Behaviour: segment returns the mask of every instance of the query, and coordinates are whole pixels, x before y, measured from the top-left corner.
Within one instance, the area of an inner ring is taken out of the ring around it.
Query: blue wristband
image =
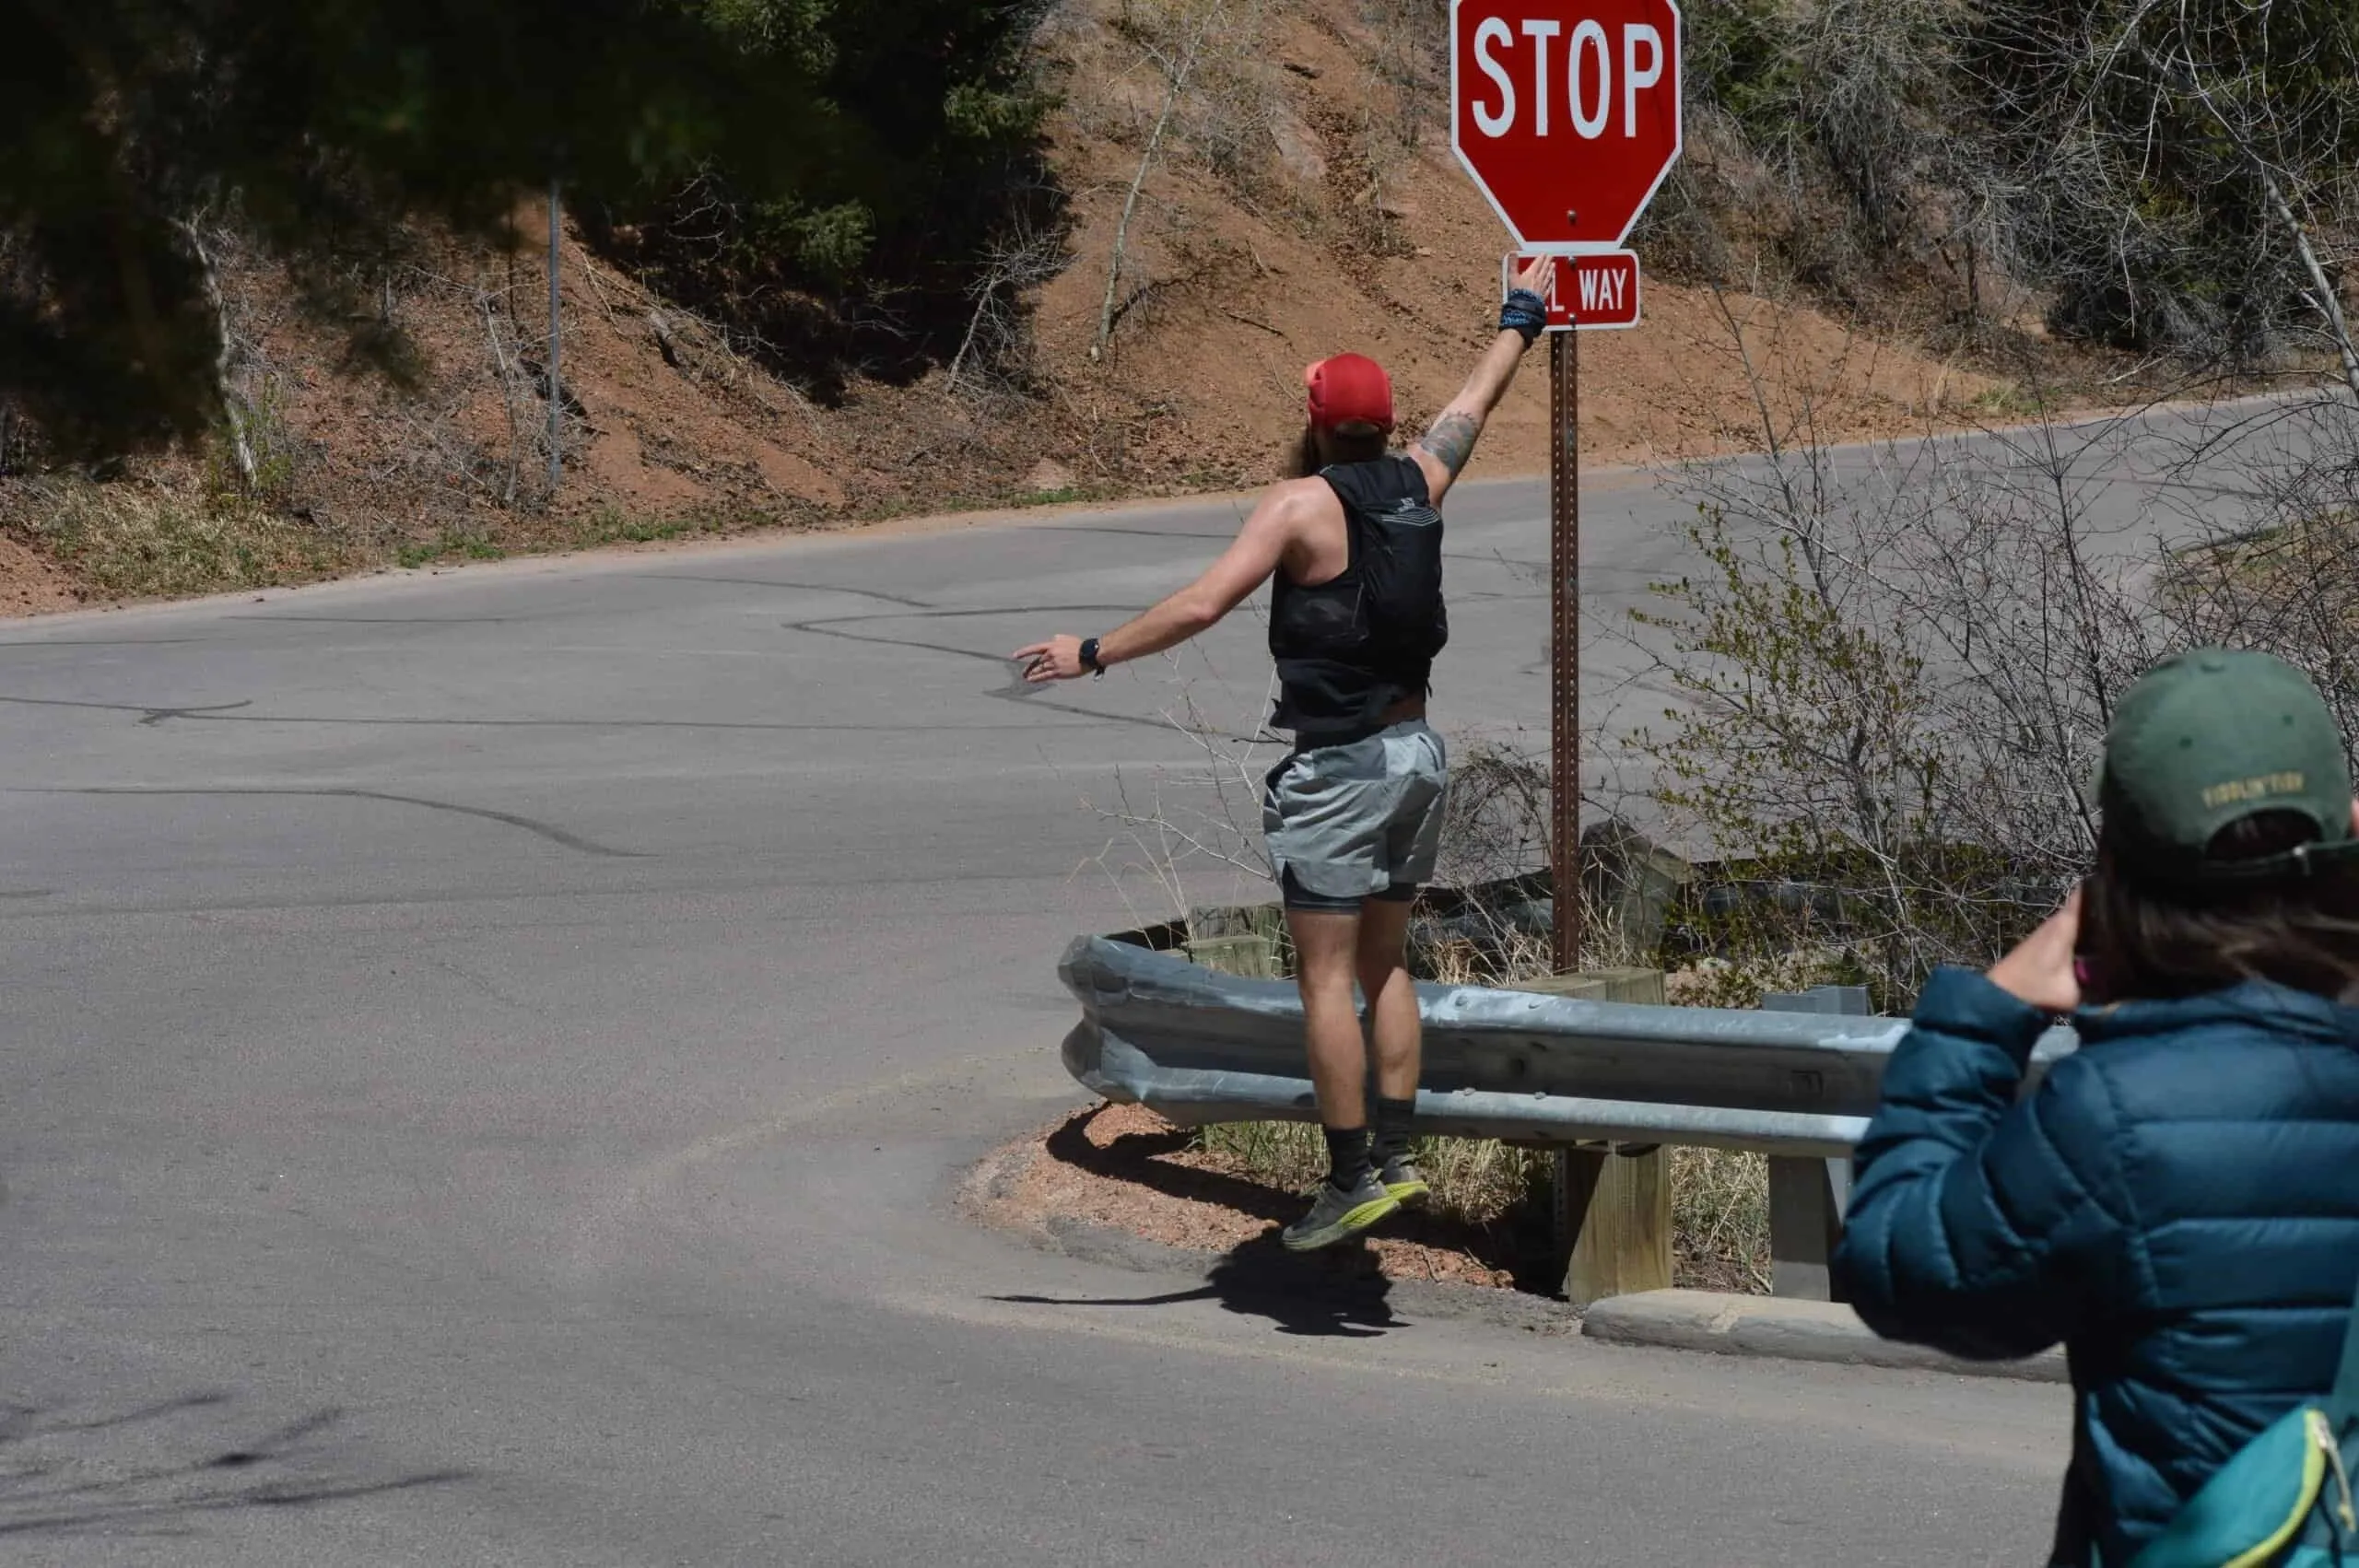
[[[1518,332],[1528,347],[1546,326],[1546,303],[1540,296],[1529,290],[1518,288],[1510,291],[1501,308],[1499,324],[1501,330]]]

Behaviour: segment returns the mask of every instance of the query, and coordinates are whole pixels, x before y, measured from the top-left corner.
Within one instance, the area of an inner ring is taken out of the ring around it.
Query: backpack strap
[[[2359,1420],[2359,1289],[2355,1289],[2353,1305],[2347,1321],[2337,1376],[2326,1402],[2327,1412],[2340,1433]]]
[[[1356,506],[1373,514],[1404,499],[1422,506],[1430,505],[1427,484],[1423,471],[1412,457],[1391,452],[1383,457],[1365,462],[1328,465],[1317,475],[1326,481],[1349,510]]]

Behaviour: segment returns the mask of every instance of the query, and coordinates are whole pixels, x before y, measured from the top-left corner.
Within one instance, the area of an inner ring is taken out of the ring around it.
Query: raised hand
[[[2022,1000],[2048,1012],[2069,1012],[2080,1004],[2082,994],[2075,965],[2082,893],[2076,887],[2064,904],[1988,972],[1988,978]]]

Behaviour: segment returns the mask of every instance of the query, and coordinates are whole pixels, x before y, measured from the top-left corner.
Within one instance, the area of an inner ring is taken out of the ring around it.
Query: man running
[[[1404,959],[1411,904],[1435,867],[1448,778],[1444,743],[1425,723],[1431,662],[1446,642],[1439,506],[1544,321],[1545,259],[1520,272],[1501,310],[1499,331],[1463,388],[1406,454],[1388,451],[1395,413],[1389,377],[1372,359],[1345,353],[1307,369],[1307,420],[1294,477],[1269,487],[1232,544],[1198,580],[1101,638],[1054,637],[1016,651],[1029,683],[1071,679],[1168,649],[1213,626],[1267,579],[1273,581],[1268,639],[1282,689],[1271,724],[1294,732],[1297,746],[1266,778],[1263,824],[1297,961],[1309,1062],[1332,1164],[1307,1214],[1282,1233],[1288,1249],[1320,1248],[1364,1230],[1428,1190],[1409,1153],[1421,1048],[1419,1010]],[[1371,1052],[1353,995],[1356,979],[1371,1013],[1376,1093],[1373,1139],[1365,1095]]]

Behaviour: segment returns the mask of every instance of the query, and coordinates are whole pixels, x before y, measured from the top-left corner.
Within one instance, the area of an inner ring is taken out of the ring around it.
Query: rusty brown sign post
[[[1561,974],[1578,970],[1581,946],[1579,876],[1579,333],[1635,324],[1637,319],[1638,262],[1622,245],[1679,155],[1683,139],[1681,19],[1676,0],[1451,0],[1452,143],[1461,161],[1525,253],[1557,255],[1550,309],[1551,837],[1555,968]]]

